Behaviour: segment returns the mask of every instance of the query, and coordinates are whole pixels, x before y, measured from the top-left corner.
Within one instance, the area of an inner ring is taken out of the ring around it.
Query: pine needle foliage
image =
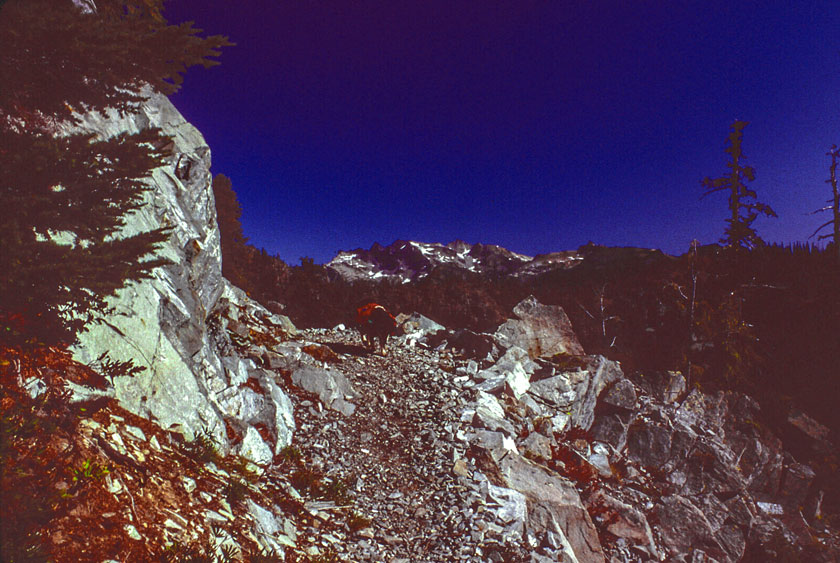
[[[735,120],[727,139],[728,143],[725,152],[731,156],[731,160],[727,165],[730,173],[718,178],[705,177],[701,183],[706,190],[702,197],[720,191],[728,191],[730,216],[726,221],[728,225],[720,242],[730,248],[738,249],[740,248],[751,249],[765,244],[751,225],[760,214],[770,217],[777,217],[775,211],[768,205],[757,201],[757,193],[745,184],[755,180],[755,168],[741,164],[744,157],[741,146],[743,131],[749,122]]]
[[[0,5],[0,41],[4,53],[0,60],[0,206],[6,214],[0,228],[3,250],[0,254],[0,328],[4,340],[11,344],[69,344],[91,322],[102,319],[107,312],[105,299],[130,282],[150,277],[154,269],[168,262],[153,255],[169,234],[164,227],[128,235],[122,232],[128,216],[141,206],[152,171],[166,163],[173,140],[155,128],[109,136],[92,134],[77,127],[85,113],[128,112],[137,109],[151,90],[169,94],[177,89],[186,68],[197,64],[212,66],[219,47],[229,44],[223,36],[200,38],[190,24],[169,25],[161,15],[162,0],[99,0],[95,2],[64,0],[10,0]]]
[[[131,111],[145,98],[139,91],[146,85],[164,94],[174,93],[182,82],[182,76],[187,68],[196,65],[207,67],[217,64],[218,48],[232,44],[223,36],[199,37],[201,30],[192,28],[192,22],[170,26],[161,15],[163,0],[13,0],[9,0],[0,7],[0,38],[4,47],[0,65],[0,104],[6,120],[29,124],[40,117],[44,121],[78,121],[78,115],[85,112],[114,108],[121,112]]]

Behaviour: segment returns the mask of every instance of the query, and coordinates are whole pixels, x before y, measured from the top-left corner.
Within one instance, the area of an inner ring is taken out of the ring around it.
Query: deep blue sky
[[[743,144],[747,164],[756,167],[758,199],[776,208],[779,219],[758,219],[754,225],[767,241],[803,241],[828,217],[807,215],[829,199],[827,150],[840,140],[840,7],[836,1],[717,1],[393,2],[313,2],[170,0],[165,13],[170,22],[193,21],[208,34],[227,34],[237,46],[224,49],[219,67],[191,69],[173,103],[204,134],[212,150],[212,171],[230,176],[243,208],[243,228],[253,244],[294,264],[304,255],[323,263],[340,251],[403,239],[445,243],[455,239],[496,244],[527,254],[572,249],[590,240],[600,244],[650,247],[681,254],[695,237],[704,243],[716,242],[725,227],[727,196],[721,192],[700,200],[702,178],[726,173],[725,139],[734,118],[749,121]]]

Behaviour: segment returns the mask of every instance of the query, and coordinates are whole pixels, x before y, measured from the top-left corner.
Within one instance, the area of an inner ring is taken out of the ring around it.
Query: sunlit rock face
[[[529,297],[517,304],[513,311],[516,318],[509,320],[499,327],[495,335],[498,342],[503,347],[519,346],[528,352],[531,357],[548,357],[559,354],[583,355],[583,349],[572,329],[571,323],[561,307],[540,304],[533,296]]]
[[[89,364],[105,352],[112,360],[129,360],[146,369],[139,375],[114,377],[115,396],[127,410],[156,420],[162,427],[178,430],[188,439],[207,431],[226,451],[229,447],[224,418],[243,424],[242,433],[254,438],[248,423],[261,416],[272,422],[276,450],[289,443],[292,427],[283,428],[291,414],[277,416],[276,410],[290,409],[290,403],[278,397],[275,389],[265,391],[263,414],[254,414],[254,408],[243,410],[242,404],[258,404],[246,395],[255,391],[242,386],[258,369],[253,361],[245,361],[235,353],[225,326],[233,310],[248,306],[258,315],[271,316],[222,279],[220,238],[211,183],[210,150],[200,132],[186,121],[166,97],[153,93],[137,112],[123,116],[114,114],[85,116],[81,127],[104,137],[156,127],[173,137],[174,147],[164,166],[153,171],[143,206],[129,217],[123,231],[126,235],[161,227],[172,228],[171,236],[157,254],[173,262],[156,270],[152,279],[128,285],[111,301],[114,311],[106,323],[93,326],[81,336],[73,352],[78,360]],[[266,451],[250,439],[248,451]]]

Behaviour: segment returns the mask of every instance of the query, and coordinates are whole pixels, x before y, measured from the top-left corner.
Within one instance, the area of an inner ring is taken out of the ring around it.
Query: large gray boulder
[[[492,392],[499,392],[505,389],[518,399],[530,388],[530,377],[538,367],[530,358],[526,351],[516,346],[512,346],[495,364],[487,369],[479,371],[475,374],[475,379],[480,381],[477,388],[483,391]]]
[[[348,416],[353,415],[357,406],[350,401],[359,395],[345,375],[339,371],[329,368],[322,368],[306,365],[292,372],[291,379],[293,384],[311,393],[315,394],[326,407]]]
[[[550,357],[558,354],[583,355],[584,351],[573,330],[570,322],[562,307],[540,304],[534,296],[529,296],[514,307],[513,312],[515,317],[502,324],[495,333],[496,341],[504,348],[517,346],[527,351],[532,358],[541,357]]]
[[[577,561],[596,563],[605,561],[597,531],[573,483],[552,472],[517,455],[508,455],[500,463],[507,487],[523,494],[527,502],[527,527],[537,538],[550,534],[564,539],[571,549]]]
[[[172,263],[154,271],[151,279],[130,284],[109,301],[114,313],[104,322],[81,334],[72,354],[79,362],[92,363],[104,352],[113,360],[130,361],[145,370],[140,375],[115,377],[113,394],[124,409],[153,420],[164,428],[179,431],[190,441],[199,433],[208,432],[224,452],[230,449],[224,422],[230,417],[246,430],[255,417],[271,420],[276,451],[289,443],[294,426],[290,400],[280,388],[264,389],[266,395],[256,398],[253,390],[242,386],[250,376],[259,377],[255,363],[243,361],[230,340],[227,323],[242,310],[248,309],[271,321],[271,315],[222,278],[220,237],[211,183],[210,150],[199,131],[187,122],[164,95],[153,94],[133,113],[121,116],[114,113],[84,115],[80,129],[105,137],[157,127],[174,139],[173,151],[164,164],[152,172],[142,206],[129,216],[123,231],[126,235],[161,227],[171,227],[170,237],[157,254]],[[251,449],[266,451],[252,440]],[[248,431],[251,438],[259,435]]]
[[[733,557],[724,547],[717,536],[714,524],[707,519],[705,513],[685,498],[675,495],[663,497],[656,507],[655,512],[658,521],[657,529],[662,538],[668,556],[674,558],[682,556],[694,560],[704,560],[704,557],[710,557],[714,560],[722,563],[737,561],[738,557]],[[740,551],[743,553],[743,545]]]
[[[445,330],[445,327],[419,313],[415,312],[410,315],[403,313],[399,314],[396,318],[398,324],[402,329],[404,333],[404,339],[407,341],[417,341],[430,334]]]
[[[552,413],[558,412],[565,413],[570,417],[573,426],[587,430],[591,427],[595,417],[595,408],[600,394],[612,383],[623,379],[623,373],[619,364],[602,356],[590,356],[585,358],[585,368],[563,373],[531,383],[528,394]]]
[[[586,498],[585,503],[590,515],[594,515],[594,519],[607,531],[618,538],[623,538],[633,544],[644,546],[650,555],[658,558],[658,553],[650,526],[644,514],[634,507],[615,498],[603,490],[596,490]]]
[[[629,459],[648,467],[659,467],[666,463],[670,457],[671,451],[671,431],[665,426],[653,423],[647,420],[640,419],[631,426],[627,434],[627,454]]]

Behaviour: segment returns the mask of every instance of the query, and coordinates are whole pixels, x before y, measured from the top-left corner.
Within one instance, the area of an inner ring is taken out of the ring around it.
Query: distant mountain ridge
[[[399,240],[387,246],[376,243],[368,250],[362,249],[341,252],[324,266],[348,281],[369,280],[387,280],[406,283],[424,278],[434,270],[442,267],[457,270],[462,270],[494,277],[512,277],[523,278],[535,276],[552,270],[573,268],[583,260],[583,255],[578,251],[554,252],[533,257],[517,253],[496,245],[471,244],[458,240],[446,244]]]

